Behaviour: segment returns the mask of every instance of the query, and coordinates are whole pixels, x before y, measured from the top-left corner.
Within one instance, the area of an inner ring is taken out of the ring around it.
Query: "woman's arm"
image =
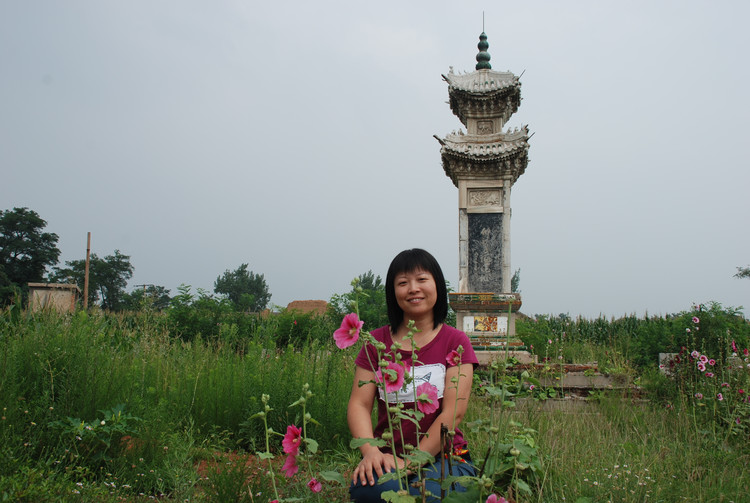
[[[473,381],[473,364],[462,364],[447,368],[444,395],[442,401],[442,411],[435,419],[427,431],[427,435],[420,439],[420,450],[425,451],[434,456],[440,453],[440,432],[441,424],[445,424],[449,431],[454,430],[461,422],[466,412]],[[452,382],[453,378],[458,378],[458,386]]]
[[[377,389],[374,383],[375,373],[360,367],[356,367],[352,389],[347,410],[347,420],[353,438],[373,438],[374,434],[371,415]],[[375,484],[374,473],[379,477],[396,467],[394,457],[390,454],[384,454],[378,447],[368,444],[364,444],[360,448],[363,458],[355,469],[352,478],[355,483],[359,480],[362,485],[371,485]],[[359,386],[360,381],[364,381],[367,383]],[[399,460],[399,466],[403,466],[403,462]]]

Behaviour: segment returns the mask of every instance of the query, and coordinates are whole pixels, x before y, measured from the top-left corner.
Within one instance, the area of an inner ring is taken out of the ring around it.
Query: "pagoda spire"
[[[490,61],[491,57],[487,50],[489,47],[487,40],[487,36],[483,30],[479,37],[480,41],[477,46],[480,52],[476,56],[477,63],[475,67],[476,70],[491,69]]]

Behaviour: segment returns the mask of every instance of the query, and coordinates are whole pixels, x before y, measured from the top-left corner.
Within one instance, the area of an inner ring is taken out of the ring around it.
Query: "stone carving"
[[[469,199],[469,207],[494,206],[501,206],[501,191],[496,189],[470,189],[468,193]]]
[[[477,133],[481,135],[492,134],[494,133],[493,122],[489,120],[483,120],[477,122]]]

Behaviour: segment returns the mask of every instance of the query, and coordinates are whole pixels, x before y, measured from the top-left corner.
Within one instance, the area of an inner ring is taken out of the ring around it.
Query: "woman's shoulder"
[[[447,324],[443,323],[443,326],[441,330],[441,333],[447,336],[452,339],[455,338],[460,339],[464,339],[468,340],[466,333],[458,329]]]
[[[390,325],[385,325],[371,331],[370,334],[376,341],[381,342],[386,342],[386,337],[390,336]]]

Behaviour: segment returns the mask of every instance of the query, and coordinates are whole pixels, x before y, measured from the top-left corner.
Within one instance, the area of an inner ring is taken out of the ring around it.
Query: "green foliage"
[[[48,223],[35,212],[24,207],[11,210],[0,211],[0,305],[9,303],[17,289],[26,293],[28,283],[42,281],[46,268],[56,264],[60,253],[57,247],[58,237],[55,233],[42,232]]]
[[[232,303],[237,311],[259,312],[266,308],[271,297],[270,293],[263,274],[257,274],[247,270],[248,264],[244,263],[234,271],[226,270],[223,275],[219,276],[214,283],[214,292],[218,294],[224,294]]]
[[[121,454],[123,437],[137,434],[137,425],[142,419],[125,412],[125,404],[120,404],[109,410],[101,411],[102,419],[97,419],[87,422],[78,418],[68,417],[49,422],[47,426],[53,435],[59,439],[57,451],[64,451],[63,458],[66,466],[82,465],[94,470],[109,463],[117,456]]]
[[[734,277],[739,278],[750,278],[750,266],[748,267],[737,267],[737,272],[734,276]]]
[[[132,276],[134,269],[130,262],[130,257],[115,250],[113,254],[100,259],[94,252],[89,256],[89,282],[88,301],[91,306],[99,301],[103,310],[117,311],[123,309],[126,297],[125,289],[128,281]],[[85,259],[66,261],[67,268],[55,268],[50,279],[55,282],[74,282],[83,292],[85,280]]]
[[[380,276],[369,270],[367,273],[361,274],[352,281],[352,290],[344,294],[334,294],[329,301],[329,316],[340,321],[348,313],[358,311],[360,320],[364,322],[364,330],[373,330],[388,323],[385,295],[385,288]]]
[[[513,275],[511,279],[511,291],[512,293],[516,293],[520,292],[520,273],[521,269],[520,268],[515,270]]]
[[[609,320],[603,317],[590,320],[582,318],[573,319],[565,315],[555,316],[537,315],[536,319],[519,317],[516,321],[516,333],[528,347],[533,347],[533,352],[543,358],[556,359],[558,355],[563,357],[561,362],[577,362],[598,361],[600,368],[621,369],[632,366],[637,369],[644,369],[657,364],[658,354],[662,352],[677,352],[683,347],[693,345],[713,354],[726,354],[726,339],[730,336],[743,345],[750,341],[750,326],[738,308],[726,307],[714,302],[694,306],[691,310],[664,316],[646,316],[642,318],[630,316]],[[686,331],[691,325],[693,316],[700,317],[701,323],[698,331]],[[591,351],[587,357],[582,357],[582,351]]]
[[[131,292],[124,294],[121,306],[123,310],[133,311],[146,310],[152,309],[153,310],[161,311],[169,307],[171,299],[169,290],[163,286],[153,285],[143,285],[143,288],[137,288]]]

